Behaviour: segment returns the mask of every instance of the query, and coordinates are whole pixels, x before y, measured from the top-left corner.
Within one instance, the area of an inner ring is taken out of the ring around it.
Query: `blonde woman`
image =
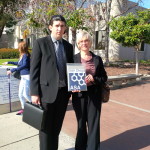
[[[17,65],[17,68],[13,68],[8,71],[7,70],[7,75],[11,74],[16,71],[20,71],[21,78],[19,86],[19,97],[21,104],[22,109],[18,111],[17,115],[21,115],[23,113],[25,101],[27,100],[31,102],[30,89],[30,74],[29,76],[30,72],[30,55],[28,51],[28,47],[26,43],[24,42],[20,42],[18,46],[19,52],[20,53],[20,57],[18,62],[11,62],[11,61],[3,63],[4,65],[8,64],[12,64]]]
[[[101,104],[102,104],[101,97],[101,85],[105,83],[107,80],[107,75],[105,70],[103,64],[101,57],[96,55],[90,51],[92,44],[92,39],[89,33],[85,31],[80,31],[77,36],[77,45],[80,51],[79,53],[75,55],[74,60],[75,63],[81,63],[85,65],[86,69],[86,76],[85,81],[87,85],[87,91],[82,91],[80,92],[74,91],[72,95],[72,101],[75,112],[78,125],[76,139],[75,146],[75,150],[99,150],[100,148],[100,124]]]

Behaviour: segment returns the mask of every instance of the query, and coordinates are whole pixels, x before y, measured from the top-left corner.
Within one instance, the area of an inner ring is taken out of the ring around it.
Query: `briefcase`
[[[45,111],[43,110],[41,106],[35,104],[29,103],[31,102],[26,102],[24,107],[23,118],[22,120],[29,125],[39,130],[43,130],[44,128]]]

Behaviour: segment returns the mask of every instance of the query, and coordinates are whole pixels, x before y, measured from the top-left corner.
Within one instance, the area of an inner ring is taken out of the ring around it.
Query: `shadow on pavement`
[[[115,136],[109,139],[102,142],[101,143],[101,148],[102,150],[106,149],[111,150],[139,150],[145,147],[146,147],[150,146],[150,125],[146,125],[148,126],[143,126],[138,128],[132,129]]]

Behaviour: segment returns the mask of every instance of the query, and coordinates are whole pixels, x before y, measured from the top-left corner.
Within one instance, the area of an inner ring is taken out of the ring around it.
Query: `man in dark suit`
[[[51,19],[49,24],[49,28],[51,32],[51,35],[43,38],[37,39],[34,44],[33,51],[31,57],[31,67],[30,71],[31,89],[32,102],[36,104],[41,104],[46,112],[45,129],[39,132],[40,146],[40,150],[57,150],[58,148],[59,135],[62,125],[66,110],[69,98],[71,94],[68,91],[67,86],[66,63],[73,63],[73,46],[68,42],[62,38],[63,34],[65,33],[66,27],[66,22],[64,18],[60,15],[54,15]]]

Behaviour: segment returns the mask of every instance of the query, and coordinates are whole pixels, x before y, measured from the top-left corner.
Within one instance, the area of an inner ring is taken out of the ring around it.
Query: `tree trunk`
[[[1,13],[0,22],[0,39],[3,33],[3,31],[7,21],[8,21],[8,17],[7,19],[6,15],[4,15],[4,9],[6,8],[6,4],[8,3],[5,3],[1,2],[3,3],[0,9],[0,15]]]
[[[136,74],[139,74],[139,59],[138,57],[138,53],[137,49],[135,53],[136,57]]]
[[[105,43],[105,63],[107,67],[109,64],[109,27],[110,26],[106,25],[106,30]]]
[[[136,73],[138,76],[139,72],[139,61],[138,54],[138,50],[136,50],[136,55],[135,53],[136,57]]]
[[[75,51],[75,49],[76,37],[76,29],[71,28],[72,36],[71,44],[73,45]]]
[[[109,64],[109,31],[110,33],[109,28],[109,24],[108,23],[110,19],[110,14],[111,10],[112,0],[108,0],[110,1],[106,1],[106,6],[107,10],[106,8],[106,14],[105,18],[106,22],[106,29],[105,44],[106,44],[105,47],[105,59],[106,63],[105,61],[107,67]]]
[[[4,23],[0,28],[0,38],[1,38],[5,25]]]

